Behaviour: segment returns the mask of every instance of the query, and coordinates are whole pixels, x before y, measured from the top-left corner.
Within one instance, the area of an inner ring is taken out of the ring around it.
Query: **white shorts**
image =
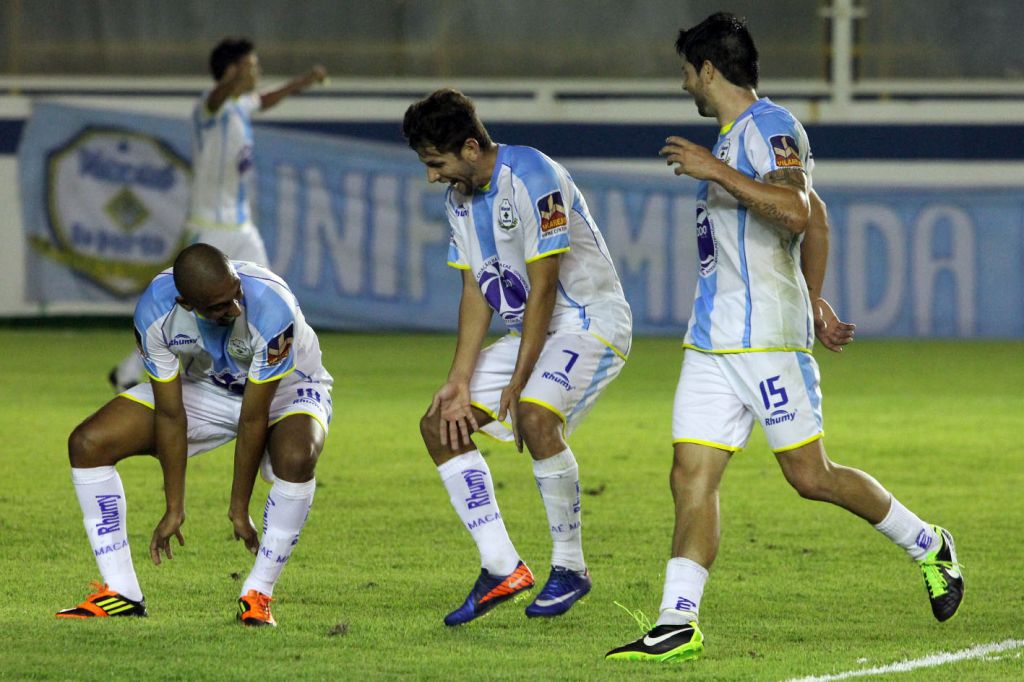
[[[590,410],[603,390],[621,371],[625,361],[616,352],[587,332],[555,332],[548,336],[530,378],[520,396],[520,401],[531,402],[543,406],[558,415],[564,424],[563,433],[568,437]],[[471,403],[496,419],[480,429],[485,433],[502,441],[513,441],[510,422],[499,422],[496,418],[502,391],[507,386],[516,365],[521,339],[518,335],[507,335],[483,350],[478,359],[475,371],[470,383]]]
[[[255,225],[247,222],[236,229],[228,227],[202,227],[192,224],[186,224],[187,237],[189,244],[200,243],[207,243],[222,251],[231,260],[249,261],[269,267],[269,261],[263,240]]]
[[[741,450],[748,441],[755,419],[760,422],[772,451],[779,452],[794,449],[821,437],[823,432],[819,370],[812,355],[801,352],[762,352],[715,354],[686,349],[675,397],[673,415],[673,443],[692,442],[731,451]]]
[[[242,397],[205,387],[204,383],[182,379],[182,398],[187,418],[188,457],[202,454],[234,439],[237,434]],[[332,402],[329,388],[318,382],[292,382],[279,385],[269,409],[269,424],[273,425],[287,417],[298,414],[308,414],[319,423],[326,434],[332,414]],[[147,381],[118,394],[153,409],[154,400],[151,382]]]

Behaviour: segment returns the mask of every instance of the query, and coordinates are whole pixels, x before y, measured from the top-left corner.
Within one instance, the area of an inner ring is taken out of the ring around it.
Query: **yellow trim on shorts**
[[[737,446],[729,446],[724,444],[707,441],[696,439],[683,438],[679,439],[673,440],[673,445],[683,443],[690,443],[702,445],[730,452],[738,452],[744,448]]]
[[[536,256],[526,260],[525,263],[528,264],[535,262],[549,256],[566,252],[570,251],[570,247],[566,247],[557,249],[539,254]]]
[[[509,429],[512,428],[510,423],[502,420],[498,419],[497,413],[480,403],[471,401],[471,406],[475,407],[487,414],[495,421]]]
[[[460,270],[469,270],[472,268],[468,265],[465,265],[450,261],[447,261],[447,265],[453,268]]]
[[[251,381],[256,384],[266,384],[271,382],[280,380],[284,378],[294,371],[296,368],[293,364],[293,367],[289,370],[283,374],[264,380],[259,380],[247,377],[247,381]]]
[[[810,443],[823,438],[825,432],[819,432],[818,434],[794,444],[790,445],[772,451],[776,454],[796,449]]]
[[[714,354],[733,354],[757,352],[802,352],[812,354],[812,350],[807,348],[793,347],[775,347],[757,348],[735,349],[722,349],[716,350],[701,348],[691,344],[684,343],[682,347],[705,353]]]
[[[547,403],[537,399],[526,397],[521,397],[519,402],[523,402],[535,404],[545,408],[554,413],[559,417],[561,421],[565,424],[566,418],[557,408]]]
[[[624,361],[627,361],[628,356],[624,354],[614,345],[599,335],[592,332],[587,332],[599,341],[608,348],[610,349],[619,357]]]
[[[152,410],[155,410],[155,405],[127,393],[128,392],[119,393],[116,397],[122,397],[137,403],[146,407]]]
[[[327,427],[317,414],[307,411],[299,410],[292,412],[288,412],[277,418],[268,424],[268,428],[277,424],[289,417],[297,415],[307,415],[314,419],[321,427],[324,431],[325,434],[329,432]]]

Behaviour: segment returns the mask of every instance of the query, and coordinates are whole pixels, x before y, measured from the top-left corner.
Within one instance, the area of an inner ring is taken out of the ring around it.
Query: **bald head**
[[[188,310],[193,310],[204,318],[225,325],[230,324],[241,312],[240,302],[242,297],[240,278],[225,254],[208,244],[199,243],[189,246],[180,252],[173,265],[174,282],[179,294],[176,301]]]

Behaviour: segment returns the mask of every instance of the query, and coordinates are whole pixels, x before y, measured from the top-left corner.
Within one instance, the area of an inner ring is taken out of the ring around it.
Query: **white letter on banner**
[[[288,272],[295,250],[296,237],[298,232],[298,205],[297,201],[298,187],[297,171],[294,166],[287,164],[280,164],[275,167],[275,176],[277,180],[277,226],[274,259],[271,269],[275,272]]]
[[[647,302],[646,321],[660,322],[665,320],[668,281],[666,264],[667,254],[665,239],[667,233],[666,216],[666,200],[663,194],[651,194],[644,197],[642,211],[632,220],[627,209],[624,195],[621,191],[611,190],[606,193],[607,208],[604,220],[605,234],[614,245],[609,248],[623,264],[623,270],[642,271],[646,264]],[[635,224],[640,228],[635,232],[630,228]]]
[[[400,245],[399,233],[400,213],[398,205],[398,179],[392,175],[381,175],[373,177],[372,188],[372,223],[370,236],[372,255],[372,290],[376,296],[395,297],[398,293],[398,283],[400,275],[397,255]]]
[[[672,289],[673,311],[673,322],[683,323],[687,321],[691,312],[697,283],[697,251],[695,229],[696,204],[694,198],[680,195],[673,198],[669,224],[671,257],[670,263],[672,276],[669,285]]]
[[[334,269],[334,277],[342,293],[352,294],[359,293],[363,279],[364,247],[364,236],[366,228],[366,200],[365,195],[366,179],[364,175],[355,173],[346,174],[342,182],[343,224],[339,225],[334,214],[330,193],[324,186],[322,173],[319,168],[309,167],[304,174],[307,204],[304,231],[305,265],[303,269],[305,286],[312,287],[320,282],[320,268],[322,257],[321,244],[325,249]]]
[[[851,204],[847,217],[846,286],[850,310],[849,319],[856,324],[866,334],[886,332],[896,319],[903,296],[906,253],[904,230],[899,218],[891,209],[879,205]],[[877,306],[869,309],[868,295],[869,287],[869,258],[880,258],[884,255],[888,265],[887,288]],[[885,241],[886,245],[879,254],[868,254],[869,231],[873,227]]]
[[[424,251],[426,245],[448,242],[449,233],[448,224],[427,219],[423,214],[422,209],[424,198],[424,185],[420,182],[405,181],[404,206],[408,234],[407,238],[406,265],[408,295],[412,301],[421,301],[425,299],[426,271],[424,267]]]
[[[915,228],[913,259],[914,305],[915,330],[920,335],[928,335],[932,330],[932,312],[934,304],[934,286],[940,271],[948,271],[954,279],[956,294],[957,331],[960,336],[973,336],[975,329],[975,258],[974,223],[964,211],[954,206],[931,206],[919,216]],[[936,225],[943,221],[947,222],[951,233],[952,245],[949,257],[932,257],[932,241]]]

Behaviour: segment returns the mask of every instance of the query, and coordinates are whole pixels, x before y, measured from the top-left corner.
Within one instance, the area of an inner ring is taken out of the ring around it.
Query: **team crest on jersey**
[[[267,349],[267,365],[273,365],[278,364],[285,360],[290,354],[292,346],[294,334],[294,324],[287,327],[282,333],[268,342]]]
[[[732,139],[728,137],[722,144],[719,148],[717,152],[717,158],[728,164],[730,160],[729,155]]]
[[[468,216],[469,212],[468,208],[463,204],[461,203],[454,207],[454,212],[457,217],[464,217]]]
[[[243,339],[236,337],[231,337],[228,342],[227,347],[228,354],[237,359],[247,359],[252,357],[252,350],[247,342]]]
[[[540,226],[541,232],[547,232],[565,227],[568,223],[566,212],[560,191],[554,191],[543,197],[537,201],[537,206],[540,216]]]
[[[705,202],[699,201],[697,205],[697,235],[700,276],[707,277],[715,271],[717,266],[717,243],[715,238],[713,224]]]
[[[510,230],[516,227],[519,222],[512,205],[508,198],[504,198],[500,203],[498,211],[498,223],[501,228],[506,230]]]
[[[800,158],[796,143],[793,137],[786,135],[779,135],[770,137],[770,143],[775,159],[775,163],[778,168],[785,168],[802,167],[802,162]]]

